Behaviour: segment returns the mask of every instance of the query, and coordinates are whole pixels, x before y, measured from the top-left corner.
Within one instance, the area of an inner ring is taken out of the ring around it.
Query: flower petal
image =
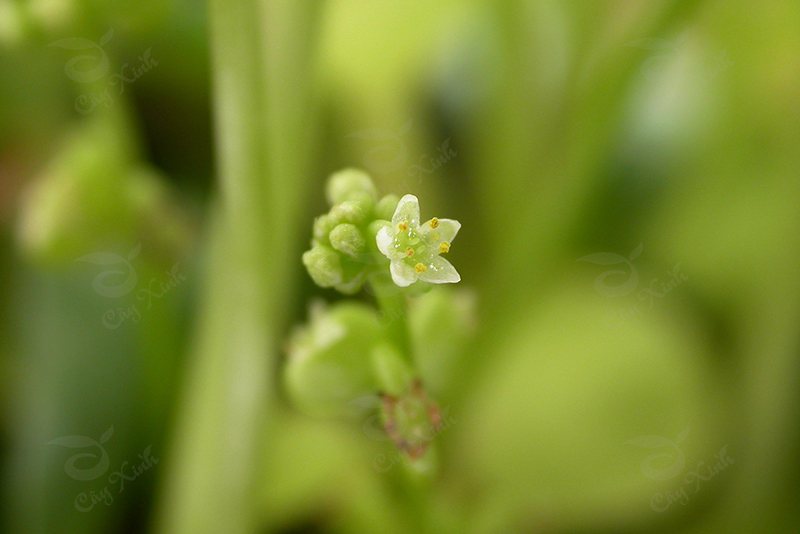
[[[381,253],[385,255],[387,258],[392,259],[392,254],[394,251],[395,236],[392,228],[388,226],[383,226],[378,232],[376,236],[376,244]]]
[[[452,265],[445,259],[439,256],[434,256],[426,270],[419,274],[419,279],[423,281],[440,284],[443,283],[455,283],[460,281],[460,276]]]
[[[401,287],[406,287],[417,281],[418,275],[413,267],[410,266],[403,261],[392,261],[390,267],[392,278],[395,284]]]
[[[451,243],[461,227],[461,223],[456,220],[448,219],[438,219],[438,224],[436,228],[432,228],[429,221],[420,226],[420,233],[424,235],[434,249],[438,249],[438,245],[443,242]]]
[[[407,222],[411,226],[418,226],[420,221],[420,210],[418,200],[416,196],[408,194],[402,197],[399,202],[395,212],[392,218],[392,224],[395,229],[400,223]]]

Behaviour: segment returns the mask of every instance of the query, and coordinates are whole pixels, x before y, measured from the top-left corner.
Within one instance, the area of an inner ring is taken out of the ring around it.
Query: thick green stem
[[[271,347],[269,297],[267,291],[270,266],[265,237],[264,144],[260,71],[259,29],[256,0],[214,0],[209,3],[216,140],[222,207],[212,220],[211,259],[206,271],[207,281],[192,366],[189,371],[174,449],[158,521],[159,531],[169,533],[229,532],[241,534],[257,530],[251,496],[255,482],[256,449],[271,398],[267,385]]]
[[[213,0],[209,1],[214,115],[221,202],[213,217],[206,288],[194,354],[188,374],[164,497],[158,516],[158,532],[181,533],[223,532],[241,534],[258,531],[260,518],[253,497],[264,480],[263,451],[274,431],[275,397],[271,374],[286,318],[280,308],[291,289],[293,228],[308,171],[312,139],[306,118],[314,113],[309,103],[308,58],[311,28],[317,3],[253,0]]]

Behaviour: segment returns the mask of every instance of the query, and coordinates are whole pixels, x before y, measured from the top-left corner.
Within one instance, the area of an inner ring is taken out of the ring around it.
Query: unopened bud
[[[399,202],[399,198],[397,195],[389,194],[380,199],[375,208],[375,214],[378,219],[387,220],[391,220]]]
[[[369,215],[369,207],[362,202],[351,200],[340,203],[333,207],[328,215],[330,223],[334,226],[343,223],[348,223],[358,225],[365,223]]]
[[[359,229],[353,224],[344,223],[336,226],[330,233],[330,241],[333,248],[355,259],[364,252],[366,243],[363,235]]]
[[[329,179],[326,188],[327,199],[331,206],[336,205],[349,200],[362,200],[366,197],[371,199],[373,203],[377,200],[377,191],[370,177],[365,172],[354,169],[346,169],[332,175]]]
[[[373,344],[381,342],[381,333],[373,318],[375,312],[366,305],[358,303],[340,303],[329,308],[319,307],[312,311],[311,323],[294,332],[289,345],[289,356],[285,370],[284,379],[287,391],[294,404],[303,411],[313,416],[334,416],[352,413],[353,403],[370,396],[374,396],[379,387],[374,377],[370,354]]]
[[[325,245],[317,244],[303,254],[303,263],[306,267],[310,275],[316,284],[322,287],[331,287],[342,282],[343,274],[340,257],[335,250]]]

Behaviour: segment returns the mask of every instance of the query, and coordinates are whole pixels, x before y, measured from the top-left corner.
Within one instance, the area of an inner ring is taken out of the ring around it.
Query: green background
[[[800,8],[796,2],[499,0],[318,1],[266,0],[190,1],[0,0],[0,531],[12,533],[521,532],[793,532],[798,530],[800,293]],[[453,422],[437,437],[439,473],[421,486],[409,485],[401,462],[382,470],[396,452],[360,420],[322,421],[300,414],[288,400],[279,380],[292,327],[306,320],[311,300],[343,297],[314,286],[301,264],[314,217],[325,210],[323,180],[341,167],[363,167],[384,193],[418,195],[424,220],[436,214],[463,223],[449,258],[463,276],[455,294],[463,314],[421,313],[410,321],[431,334],[420,372]],[[69,459],[85,471],[101,462],[100,437],[110,465],[102,476],[83,481],[70,476]],[[76,498],[108,487],[114,501],[78,512]],[[148,454],[159,461],[120,487],[108,475],[144,463]],[[93,285],[104,271],[106,286],[120,286],[133,269],[133,289],[114,297]],[[708,477],[708,467],[726,457],[725,469]],[[93,73],[89,82],[75,81],[75,70]]]

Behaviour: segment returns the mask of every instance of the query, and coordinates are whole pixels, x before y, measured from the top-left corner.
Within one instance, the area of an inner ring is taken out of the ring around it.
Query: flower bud
[[[378,219],[391,220],[400,200],[397,195],[389,194],[380,199],[375,208],[375,214]]]
[[[349,200],[363,200],[366,198],[371,199],[373,203],[377,200],[377,191],[369,175],[362,171],[354,169],[346,169],[332,175],[329,179],[326,186],[326,194],[329,204],[333,206]]]
[[[329,238],[329,232],[336,226],[330,222],[329,215],[325,214],[315,218],[313,228],[313,239],[312,246],[314,242],[326,245],[330,243]]]
[[[334,226],[343,223],[347,223],[359,225],[365,223],[370,214],[370,209],[364,202],[350,200],[340,203],[332,208],[328,216],[330,223]]]
[[[335,250],[325,245],[317,244],[303,254],[303,263],[306,267],[310,275],[316,284],[322,287],[332,287],[342,282],[343,274],[340,257]]]
[[[352,224],[345,223],[337,225],[330,233],[329,237],[332,247],[336,250],[343,253],[352,258],[356,258],[364,252],[366,243],[364,236],[358,228]]]
[[[285,370],[284,381],[288,393],[295,406],[310,415],[323,417],[338,416],[352,413],[352,404],[367,397],[373,397],[380,388],[374,376],[371,358],[372,347],[382,339],[382,332],[374,320],[374,312],[369,306],[360,303],[348,302],[334,305],[329,308],[318,306],[312,310],[310,323],[294,332],[289,344],[289,356]]]
[[[304,261],[316,283],[323,287],[333,287],[344,294],[353,294],[360,290],[366,280],[389,265],[381,258],[376,262],[371,253],[377,254],[376,240],[377,232],[388,223],[398,203],[397,196],[387,195],[381,200],[380,211],[387,219],[376,221],[377,191],[369,176],[361,170],[347,169],[331,175],[326,186],[326,193],[331,206],[330,212],[315,219],[311,242],[312,248],[319,246],[327,247],[313,253],[307,252]],[[338,254],[338,264],[332,254]]]
[[[368,226],[367,231],[367,236],[368,242],[372,245],[374,250],[377,250],[376,243],[376,238],[377,234],[382,228],[386,226],[390,226],[392,224],[387,220],[380,220],[380,219],[371,222]]]

